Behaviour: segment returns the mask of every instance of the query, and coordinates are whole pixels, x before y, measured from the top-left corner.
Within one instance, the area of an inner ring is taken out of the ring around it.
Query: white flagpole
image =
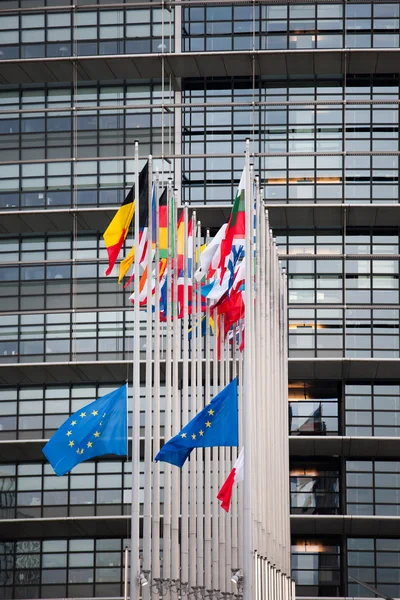
[[[159,251],[159,175],[157,170],[155,184],[155,221],[154,225],[155,233],[155,294],[154,301],[155,305],[154,322],[154,389],[153,406],[154,410],[153,419],[153,456],[156,456],[160,448],[160,361],[162,360],[160,338],[160,297],[159,264],[160,258]],[[160,475],[161,463],[153,463],[152,509],[152,542],[151,546],[152,566],[152,578],[160,578]],[[152,590],[152,599],[156,600],[154,590]]]
[[[221,509],[218,513],[219,529],[219,552],[220,556],[219,573],[219,588],[222,592],[225,588],[226,582],[226,539],[225,514],[221,515]],[[219,350],[220,354],[219,367],[219,384],[221,390],[225,385],[225,359],[224,336],[224,315],[221,315],[220,320],[220,327]],[[219,447],[219,463],[218,472],[219,476],[218,483],[218,488],[219,490],[225,481],[224,472],[225,459],[226,451],[225,447]]]
[[[133,384],[132,435],[132,495],[131,518],[131,570],[130,593],[130,600],[139,600],[139,591],[138,578],[140,570],[139,545],[139,512],[140,490],[140,345],[139,280],[140,275],[139,264],[140,259],[139,254],[139,198],[140,194],[139,185],[139,149],[138,142],[135,142],[135,213],[134,217],[135,227],[134,288],[134,326],[133,333],[134,337],[133,352]]]
[[[245,169],[246,176],[245,197],[245,218],[246,222],[245,253],[246,258],[249,263],[245,275],[245,328],[244,371],[244,392],[246,400],[246,406],[243,412],[244,450],[244,500],[243,511],[244,515],[243,534],[243,600],[254,600],[253,571],[253,550],[252,479],[253,460],[252,451],[253,444],[252,435],[252,407],[253,401],[252,360],[251,351],[253,342],[252,327],[253,296],[252,257],[252,246],[251,239],[253,235],[253,224],[250,219],[253,213],[250,174],[249,140],[246,144]]]
[[[194,585],[191,579],[192,573],[189,572],[189,535],[188,522],[189,516],[188,512],[189,504],[189,484],[188,469],[185,464],[185,468],[181,469],[181,487],[182,502],[181,519],[181,576],[184,581],[188,581],[190,585]],[[188,285],[187,268],[185,268],[184,279],[184,296],[183,301],[184,305],[183,318],[183,351],[182,362],[183,368],[182,407],[182,421],[183,425],[187,424],[189,420],[189,368],[188,327]],[[188,214],[188,209],[186,205],[184,208],[184,260],[186,265],[187,259],[188,242],[187,238]],[[180,275],[177,272],[176,278]],[[177,304],[177,296],[175,300]]]
[[[225,565],[224,572],[225,578],[224,589],[229,589],[231,582],[232,556],[232,515],[220,511],[220,518],[222,518],[224,522],[225,532]],[[222,468],[221,471],[221,486],[225,482],[226,478],[233,466],[232,459],[233,455],[232,448],[227,447],[223,449],[225,456],[225,462],[221,461]],[[230,370],[231,365],[230,356],[230,349],[229,338],[224,343],[223,347],[224,359],[224,387],[231,381]]]
[[[177,210],[178,202],[177,191],[175,188],[174,193],[173,218],[173,225],[174,255],[173,259],[174,267],[171,274],[172,278],[172,301],[171,306],[173,333],[173,404],[172,408],[173,430],[173,436],[181,429],[182,422],[181,411],[182,402],[179,386],[179,364],[181,357],[181,327],[178,322],[177,299],[177,223]],[[179,542],[180,535],[179,518],[184,501],[180,493],[182,482],[181,471],[177,468],[172,468],[172,545],[171,549],[172,561],[172,570],[173,578],[187,582],[187,576],[185,579],[182,571],[182,560]]]
[[[204,491],[205,513],[204,532],[205,582],[206,590],[212,589],[212,544],[211,521],[211,512],[212,503],[217,501],[216,497],[217,491],[213,488],[211,492],[212,483],[211,470],[211,448],[206,448],[204,452],[205,456],[204,469]],[[205,317],[206,323],[206,333],[204,337],[205,363],[205,377],[204,400],[204,405],[210,402],[211,398],[210,394],[211,384],[211,368],[210,345],[210,314],[209,305],[207,301]],[[209,231],[207,231],[206,240],[208,244]]]
[[[272,360],[271,356],[272,352],[271,335],[271,313],[270,309],[271,281],[270,241],[270,233],[268,223],[268,216],[266,212],[265,216],[266,258],[267,282],[265,315],[266,313],[265,333],[267,357],[267,367],[268,373],[272,373]],[[272,445],[271,440],[273,424],[272,419],[271,398],[272,400],[272,377],[267,377],[266,385],[267,397],[266,409],[267,429],[266,447],[267,446],[266,459],[267,477],[270,482],[272,479],[271,467],[272,461]],[[273,495],[272,485],[267,485],[266,514],[267,542],[267,555],[269,560],[273,561],[272,550],[272,534],[271,530],[272,512],[272,493]]]
[[[271,269],[270,302],[271,326],[271,340],[273,349],[271,353],[271,372],[275,373],[276,364],[275,363],[275,313],[274,290],[274,252],[272,232],[271,230],[271,251],[270,253]],[[275,377],[272,381],[271,400],[271,421],[274,425],[271,434],[271,441],[272,447],[275,447],[276,440],[275,435],[276,411],[276,402],[272,399],[276,398]],[[276,536],[276,513],[272,515],[271,523],[272,543],[272,555],[273,561],[276,565],[277,559]],[[272,489],[273,496],[272,507],[276,506],[276,492],[277,481],[276,466],[275,468],[273,457],[271,456],[270,466],[271,478],[273,482]]]
[[[202,320],[201,303],[200,286],[194,278],[195,266],[200,259],[200,241],[201,231],[200,222],[196,222],[196,214],[194,211],[193,216],[193,245],[192,268],[193,302],[192,310],[196,309],[196,334],[195,341],[197,348],[196,398],[196,414],[202,410],[204,405],[203,394],[203,367],[202,344]],[[199,451],[200,457],[197,458],[196,499],[196,513],[197,531],[196,536],[197,544],[196,553],[197,563],[196,567],[197,573],[197,585],[204,585],[205,568],[204,559],[204,517],[205,513],[204,500],[204,451]]]
[[[171,417],[172,409],[172,382],[171,378],[172,370],[172,332],[171,309],[171,298],[172,280],[171,269],[172,259],[171,255],[172,243],[172,225],[173,221],[172,212],[172,182],[169,178],[167,190],[167,217],[168,226],[167,230],[168,240],[167,273],[167,306],[166,327],[165,386],[165,413],[164,440],[167,441],[172,437]],[[164,470],[163,537],[163,577],[168,579],[171,575],[171,556],[173,553],[171,547],[171,467],[169,463],[163,463]]]
[[[283,420],[283,434],[286,441],[286,473],[289,473],[289,450],[288,427],[288,341],[288,321],[287,298],[287,275],[285,271],[283,275],[283,315],[282,319],[283,323],[283,329],[282,333],[283,337],[283,361],[284,383],[285,387],[283,393],[283,401],[285,409]],[[290,565],[291,547],[290,520],[290,511],[288,510],[286,517],[286,554],[286,573],[289,577],[291,574],[291,563]],[[290,496],[289,477],[286,477],[286,501],[290,507]]]
[[[276,281],[275,258],[275,242],[272,237],[271,253],[272,265],[272,329],[272,336],[273,346],[275,350],[272,356],[274,373],[278,370],[276,351],[277,340],[276,323],[277,317],[276,294]],[[278,535],[280,516],[280,508],[278,506],[274,516],[273,525],[274,559],[276,570],[275,572],[277,585],[277,597],[279,593],[279,581],[277,571],[280,565],[279,539]],[[273,410],[273,416],[274,428],[272,437],[274,446],[278,443],[277,435],[275,429],[278,418],[277,402],[275,401],[272,406]],[[279,475],[276,463],[273,467],[274,471],[274,506],[277,499],[277,490],[279,486]],[[273,392],[275,399],[279,391],[277,378],[275,378],[273,385]]]
[[[236,497],[233,497],[231,501],[231,546],[232,550],[231,555],[231,569],[239,569],[238,554],[238,504],[237,499],[238,495],[236,490]],[[237,376],[238,368],[238,355],[237,357],[238,350],[237,337],[236,333],[237,329],[236,324],[235,327],[232,342],[232,367],[231,380]],[[231,465],[227,467],[226,477],[229,474],[238,456],[239,450],[235,448],[231,448]],[[231,573],[230,571],[227,591],[231,586],[232,584],[230,580]]]
[[[262,500],[260,511],[261,525],[262,529],[260,550],[264,558],[267,554],[265,511],[267,484],[267,474],[263,464],[267,452],[266,439],[268,432],[268,425],[266,413],[266,402],[261,401],[265,392],[266,386],[267,360],[265,349],[265,326],[266,314],[265,307],[266,281],[266,263],[265,240],[265,223],[264,210],[262,202],[262,194],[258,187],[257,210],[257,242],[259,249],[258,253],[260,266],[259,271],[259,280],[257,302],[259,305],[259,330],[260,346],[259,357],[260,365],[266,365],[259,370],[260,388],[260,394],[258,399],[258,403],[261,414],[262,432],[260,442],[260,453],[261,459],[259,462],[260,467],[261,489],[261,496]]]
[[[260,329],[262,321],[261,308],[261,255],[259,223],[260,213],[260,204],[259,181],[258,177],[254,177],[254,184],[251,190],[255,189],[256,231],[255,263],[256,267],[255,280],[256,292],[254,322],[254,330],[257,334],[254,340],[254,352],[255,376],[254,380],[255,390],[254,390],[257,403],[257,415],[254,415],[254,423],[258,423],[254,431],[255,438],[254,467],[257,481],[260,487],[260,493],[255,494],[255,508],[256,536],[254,542],[254,546],[259,552],[262,547],[262,533],[261,535],[262,523],[261,514],[263,498],[262,493],[262,482],[261,449],[263,437],[263,409],[260,405],[262,396],[261,379],[262,364],[261,359],[261,334]],[[248,265],[249,269],[253,263],[249,261]],[[254,206],[253,208],[253,219],[254,221]],[[258,560],[258,554],[256,560],[256,565]]]
[[[282,316],[281,312],[282,308],[282,298],[281,291],[282,275],[278,260],[278,249],[275,243],[276,283],[277,321],[278,319],[277,336],[277,342],[279,350],[278,358],[279,388],[278,418],[277,431],[281,441],[282,449],[284,448],[284,441],[287,437],[283,435],[282,427],[283,407],[283,382],[282,359]],[[285,570],[285,558],[284,554],[285,540],[285,512],[281,504],[280,511],[280,524],[279,535],[280,557],[280,562],[281,576]],[[285,481],[290,470],[284,473],[285,463],[285,452],[280,452],[280,459],[279,482],[284,497],[286,488]],[[284,589],[284,581],[282,577],[282,594]]]
[[[185,302],[185,311],[189,300],[189,285],[191,285],[192,296],[191,319],[192,334],[190,348],[190,420],[196,414],[197,402],[196,371],[197,354],[196,333],[196,328],[197,322],[196,317],[194,289],[191,281],[189,281],[188,267],[189,245],[193,257],[193,247],[195,228],[194,217],[191,218],[192,232],[192,238],[190,241],[188,237],[189,220],[187,208],[185,207],[184,231],[185,243],[184,264],[185,276],[185,287],[188,289],[187,302]],[[189,584],[192,586],[197,585],[198,574],[197,571],[197,558],[196,503],[197,497],[196,490],[197,468],[197,452],[196,450],[191,453],[189,461],[189,520],[188,524],[189,536]],[[184,329],[183,335],[188,338],[189,327]]]
[[[244,484],[238,486],[238,498],[237,502],[238,520],[238,561],[235,567],[243,568],[243,547],[244,515]],[[244,446],[243,417],[243,395],[244,367],[243,352],[239,351],[238,368],[237,372],[239,385],[238,390],[239,420],[239,447]],[[245,333],[243,329],[244,320],[242,319],[240,323],[239,340],[239,349],[242,344]],[[244,452],[246,451],[244,447]]]
[[[212,487],[213,491],[212,508],[212,585],[214,589],[218,589],[219,585],[219,572],[220,568],[219,559],[219,514],[220,510],[218,501],[216,497],[219,490],[219,448],[212,448]],[[213,396],[217,395],[218,391],[218,349],[219,339],[217,338],[218,322],[216,311],[214,312],[213,360]]]
[[[152,400],[153,392],[152,377],[153,349],[152,345],[153,337],[152,324],[153,326],[152,301],[152,185],[152,156],[148,156],[148,188],[147,192],[148,210],[148,234],[147,257],[147,293],[146,336],[146,359],[145,382],[146,405],[145,408],[145,431],[144,442],[145,446],[144,467],[144,494],[143,517],[143,569],[151,571],[151,540],[152,536],[151,525],[152,512],[151,501],[152,459],[151,453],[152,449]],[[147,600],[150,596],[150,587],[146,585],[142,592],[143,600]]]

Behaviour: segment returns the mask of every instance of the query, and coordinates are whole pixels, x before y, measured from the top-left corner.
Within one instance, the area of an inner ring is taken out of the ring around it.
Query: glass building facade
[[[288,279],[289,366],[288,417],[292,527],[292,572],[299,597],[368,597],[372,594],[350,578],[371,584],[388,596],[400,597],[400,480],[399,269],[400,249],[399,166],[400,48],[399,1],[227,2],[97,0],[3,0],[0,9],[0,599],[112,597],[122,596],[123,552],[128,540],[131,465],[121,460],[100,459],[80,465],[68,477],[56,478],[40,451],[44,442],[72,411],[123,382],[132,353],[132,313],[126,290],[104,274],[107,258],[101,235],[134,179],[134,142],[139,139],[142,166],[150,152],[163,179],[174,177],[180,200],[197,210],[203,223],[215,233],[229,209],[243,166],[244,143],[247,138]],[[54,536],[56,519],[80,517],[81,529],[62,529]],[[146,348],[145,324],[140,348]]]

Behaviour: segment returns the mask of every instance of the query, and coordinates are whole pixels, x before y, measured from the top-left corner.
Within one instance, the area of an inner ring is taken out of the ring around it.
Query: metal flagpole
[[[279,530],[281,506],[278,502],[278,490],[282,491],[279,485],[279,459],[273,466],[274,472],[274,504],[277,508],[273,524],[274,558],[278,570],[280,566]],[[274,351],[272,355],[273,361],[273,373],[277,373],[278,365],[276,350],[278,348],[277,329],[277,316],[276,293],[276,266],[275,262],[276,256],[275,240],[273,240],[272,247],[272,271],[273,275],[272,286],[273,338],[273,343]],[[274,447],[279,443],[279,439],[277,435],[276,426],[278,418],[278,408],[276,399],[279,392],[279,383],[275,375],[274,382],[274,388],[273,392],[274,396],[273,407],[273,421],[275,425],[272,434]],[[279,581],[277,577],[278,589],[279,591]]]
[[[236,497],[232,498],[231,503],[231,546],[232,550],[231,557],[231,569],[238,569],[239,562],[238,561],[238,504],[237,500],[238,496],[238,492],[236,490]],[[232,342],[232,369],[231,380],[237,376],[237,371],[238,367],[237,363],[238,359],[237,352],[238,354],[237,333],[237,326],[235,326]],[[233,448],[231,452],[231,468],[236,460],[241,447],[239,445],[239,449]],[[233,584],[229,581],[227,590]],[[226,475],[228,475],[230,471],[228,468]],[[228,573],[230,580],[231,573]]]
[[[286,473],[289,473],[289,450],[288,427],[288,351],[288,322],[287,299],[287,275],[285,271],[283,275],[283,318],[283,333],[282,331],[284,348],[283,355],[283,365],[285,389],[284,388],[283,398],[285,410],[283,420],[283,434],[286,441]],[[290,520],[290,514],[288,509],[286,516],[286,566],[285,571],[288,577],[291,573],[290,557],[291,551]],[[290,496],[289,477],[286,477],[286,499],[289,504],[290,502]]]
[[[212,487],[213,491],[212,508],[212,585],[215,590],[219,587],[219,571],[220,567],[219,562],[219,514],[220,510],[218,501],[216,497],[219,490],[219,452],[219,448],[212,448]],[[213,397],[218,394],[218,347],[219,339],[217,335],[218,327],[218,320],[216,310],[214,312],[213,360],[212,364],[213,368],[213,389],[212,393]]]
[[[167,204],[168,226],[167,230],[168,240],[168,248],[166,282],[167,287],[166,328],[165,382],[165,414],[164,437],[165,441],[169,440],[172,436],[171,418],[172,408],[172,382],[171,378],[172,372],[171,368],[172,364],[172,333],[171,310],[171,284],[172,278],[171,271],[172,257],[171,259],[172,241],[172,182],[169,178],[167,190]],[[163,578],[171,577],[171,557],[172,553],[171,546],[171,464],[162,462],[164,470],[164,483],[163,538]]]
[[[219,536],[219,553],[220,557],[219,568],[219,590],[224,590],[226,583],[226,542],[225,519],[225,515],[221,514],[221,510],[218,510]],[[225,385],[225,357],[223,337],[224,337],[224,315],[221,315],[220,320],[219,353],[219,384],[221,390]],[[223,468],[225,464],[225,457],[226,451],[225,447],[219,447],[218,450],[219,455],[218,476],[218,488],[219,490],[225,481],[224,477]]]
[[[153,321],[152,306],[152,254],[153,250],[152,245],[152,157],[148,156],[148,188],[147,192],[148,212],[147,266],[147,307],[146,322],[146,357],[145,380],[145,390],[146,404],[145,408],[144,463],[144,493],[143,516],[143,568],[149,572],[151,569],[151,515],[152,511],[151,500],[152,460],[152,401],[153,391],[152,378],[153,352],[152,343],[153,339],[152,332]],[[142,591],[142,598],[146,600],[150,597],[150,587],[146,586]]]
[[[192,310],[196,308],[196,334],[195,341],[197,348],[196,398],[196,414],[201,411],[204,405],[203,392],[202,328],[202,320],[200,286],[194,278],[195,266],[200,259],[200,239],[201,233],[200,222],[196,222],[196,214],[194,211],[193,216],[193,250],[192,265],[193,305]],[[196,491],[197,497],[196,501],[197,547],[196,552],[197,564],[197,585],[204,585],[205,574],[204,553],[204,517],[205,513],[204,500],[204,477],[205,455],[204,450],[200,452],[200,457],[197,461]]]
[[[189,283],[191,287],[192,302],[191,307],[191,324],[192,332],[190,348],[190,420],[196,413],[197,396],[196,379],[197,345],[196,343],[197,325],[193,280],[189,281],[188,265],[189,251],[189,245],[193,257],[193,244],[195,237],[195,223],[193,215],[191,219],[192,233],[192,239],[188,239],[188,230],[189,224],[187,208],[185,206],[185,216],[184,220],[185,230],[185,250],[184,254],[185,286],[188,290],[188,294],[185,300],[185,315],[186,313],[186,305],[189,299]],[[189,531],[189,584],[192,586],[197,585],[198,574],[197,571],[197,534],[196,511],[196,504],[197,496],[196,491],[197,469],[197,451],[192,451],[189,461],[189,521],[188,525]],[[184,327],[183,335],[188,338],[188,328]]]
[[[237,503],[238,519],[238,561],[235,566],[243,568],[243,542],[244,520],[244,486],[243,484],[238,487]],[[239,419],[239,440],[240,442],[239,447],[244,446],[244,454],[246,451],[244,444],[243,419],[243,393],[244,367],[243,352],[239,352],[238,367],[237,373],[239,382],[238,391]],[[241,347],[245,333],[243,328],[244,320],[242,319],[240,323],[239,338],[239,348]]]
[[[252,305],[253,295],[252,258],[251,253],[252,249],[251,238],[253,234],[253,224],[250,217],[253,213],[250,175],[249,139],[246,143],[245,166],[245,216],[246,224],[245,247],[245,255],[249,263],[245,275],[245,338],[244,361],[244,379],[243,383],[246,406],[243,412],[244,454],[244,492],[243,513],[244,517],[243,530],[243,600],[254,600],[253,575],[253,530],[252,507],[252,408],[253,401],[252,380],[252,360],[251,351],[253,342],[251,313],[253,309]]]
[[[140,477],[140,348],[139,295],[139,278],[140,274],[139,265],[139,199],[140,195],[139,184],[139,147],[138,142],[135,142],[135,235],[134,280],[134,324],[133,333],[134,337],[133,352],[133,386],[132,429],[132,494],[131,517],[131,567],[130,600],[139,600],[139,591],[138,578],[140,570],[139,545],[139,509]]]
[[[171,291],[171,304],[170,308],[172,317],[173,337],[173,352],[172,357],[173,379],[173,397],[172,412],[173,434],[175,435],[181,428],[182,423],[181,408],[182,402],[179,387],[179,364],[181,357],[181,330],[177,317],[178,313],[177,308],[178,304],[177,300],[178,290],[177,255],[177,210],[178,202],[177,191],[175,188],[174,192],[172,236],[174,249],[173,264],[171,271],[172,286]],[[172,472],[172,538],[171,542],[172,566],[172,572],[173,578],[186,582],[182,572],[182,561],[180,551],[180,528],[179,517],[181,513],[181,507],[183,503],[180,492],[182,483],[181,473],[179,469],[173,467]]]
[[[260,204],[259,181],[258,177],[254,177],[254,184],[251,186],[253,191],[255,186],[255,199],[253,193],[253,203],[255,201],[256,235],[255,260],[255,296],[256,294],[254,321],[254,330],[257,334],[254,339],[255,349],[254,363],[256,367],[254,380],[255,388],[254,392],[258,402],[258,414],[254,416],[257,429],[256,450],[253,457],[256,476],[258,484],[260,487],[260,493],[255,494],[255,502],[256,538],[254,541],[255,548],[260,552],[262,545],[262,520],[261,515],[263,498],[262,491],[262,471],[261,460],[262,456],[261,451],[264,424],[263,419],[263,408],[260,401],[262,396],[261,389],[261,372],[263,369],[257,368],[262,365],[261,348],[261,332],[260,330],[262,321],[261,308],[261,255],[259,223],[260,213]],[[254,205],[253,207],[253,221],[254,219]],[[249,260],[248,267],[252,265]]]
[[[212,544],[211,521],[211,507],[217,492],[215,489],[211,489],[212,484],[211,469],[211,448],[206,448],[204,452],[205,457],[204,466],[204,497],[205,507],[204,511],[205,515],[204,528],[205,584],[207,590],[212,589]],[[205,317],[206,325],[206,330],[204,338],[205,366],[205,376],[204,401],[204,405],[208,404],[211,399],[210,393],[211,387],[211,367],[210,344],[210,313],[209,304],[207,301]],[[209,231],[207,231],[206,240],[207,244],[209,240]]]
[[[160,448],[160,362],[162,358],[161,354],[160,333],[160,300],[159,261],[160,261],[159,250],[159,175],[157,170],[155,184],[155,221],[154,225],[155,235],[155,291],[154,302],[155,306],[154,337],[154,388],[153,407],[154,411],[153,416],[153,455],[156,456]],[[161,463],[153,463],[152,509],[152,541],[151,546],[152,568],[152,578],[160,578],[160,473]],[[152,596],[155,600],[155,590],[152,590]]]
[[[225,535],[225,566],[224,570],[225,576],[225,586],[221,589],[229,589],[231,582],[232,556],[232,512],[228,515],[222,514],[220,509],[220,518],[224,519]],[[233,453],[232,452],[232,448],[226,447],[228,448],[224,448],[225,462],[221,462],[221,479],[223,484],[233,465],[232,460]],[[230,349],[229,338],[224,344],[224,353],[225,357],[224,364],[225,368],[224,385],[227,385],[232,379],[229,372],[231,364],[230,357]]]
[[[189,566],[189,533],[188,529],[189,485],[188,469],[184,467],[181,471],[181,493],[182,499],[181,522],[181,576],[184,581],[188,581],[191,586],[194,582],[190,579]],[[187,268],[185,268],[184,276],[183,315],[183,346],[182,363],[183,367],[182,372],[183,381],[182,392],[182,422],[184,426],[189,420],[189,366],[188,329],[188,287]],[[186,266],[188,243],[187,237],[188,215],[187,204],[184,208],[184,263]],[[178,305],[178,298],[175,296],[176,305]],[[176,273],[177,280],[180,273]]]
[[[272,479],[273,456],[272,452],[273,448],[272,443],[272,430],[274,425],[272,419],[272,412],[273,384],[272,377],[267,377],[267,398],[266,413],[268,433],[267,438],[267,453],[266,457],[268,478],[271,484],[267,486],[267,499],[266,504],[267,516],[266,520],[267,530],[267,548],[269,561],[273,560],[272,538],[271,523],[273,518],[272,509],[273,492],[271,483]],[[273,348],[271,342],[271,333],[272,329],[271,322],[272,318],[271,311],[271,289],[272,285],[270,252],[271,248],[271,238],[268,223],[268,217],[266,212],[265,216],[266,236],[266,264],[268,276],[267,279],[266,302],[266,334],[267,356],[268,373],[273,373],[272,368],[272,356]]]
[[[265,509],[267,484],[267,474],[265,469],[261,462],[264,462],[267,451],[266,442],[268,424],[266,414],[266,402],[260,400],[263,398],[266,388],[267,359],[265,349],[265,324],[266,318],[265,305],[266,283],[265,222],[261,191],[258,188],[257,208],[257,238],[259,261],[259,278],[257,301],[259,305],[259,326],[260,350],[259,354],[261,363],[265,367],[260,369],[259,377],[260,379],[260,386],[259,407],[261,414],[262,431],[260,449],[260,455],[262,458],[260,462],[261,494],[262,501],[261,506],[261,524],[262,530],[260,550],[264,558],[267,552],[266,537]]]

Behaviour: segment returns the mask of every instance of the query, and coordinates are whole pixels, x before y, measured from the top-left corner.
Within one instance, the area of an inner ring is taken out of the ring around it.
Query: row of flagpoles
[[[158,600],[161,594],[174,600],[183,597],[225,599],[236,597],[246,600],[294,600],[294,587],[290,578],[289,488],[288,483],[286,283],[262,199],[258,178],[254,176],[247,143],[244,167],[228,223],[224,224],[212,238],[202,235],[201,224],[186,206],[178,212],[178,200],[174,195],[171,181],[163,188],[149,158],[144,168],[139,172],[139,147],[135,146],[135,183],[104,235],[109,257],[108,275],[112,273],[134,219],[133,247],[119,265],[119,280],[128,275],[134,314],[132,437],[131,600]],[[126,395],[126,385],[69,418],[43,450],[59,476],[83,460],[109,452],[120,454],[127,451],[126,409],[118,408]],[[145,394],[143,423],[141,419],[141,395]],[[141,344],[143,323],[145,327],[145,348]]]
[[[135,316],[133,379],[134,396],[133,447],[132,550],[131,599],[138,598],[137,576],[140,571],[150,572],[153,580],[178,581],[192,589],[219,590],[226,593],[237,591],[231,581],[232,573],[239,572],[245,599],[263,598],[267,595],[266,573],[282,597],[291,597],[288,469],[285,275],[280,270],[276,249],[263,205],[259,186],[250,165],[248,148],[246,161],[229,222],[222,226],[214,238],[204,240],[194,212],[184,208],[179,215],[171,183],[166,194],[167,232],[161,231],[159,198],[163,190],[154,188],[151,156],[148,161],[147,214],[147,253],[143,253],[143,233],[135,236],[134,289],[132,296]],[[237,495],[234,491],[230,513],[222,512],[217,496],[238,456],[238,448],[221,446],[194,451],[181,471],[167,463],[152,462],[160,448],[160,438],[170,439],[223,388],[236,376],[239,381],[239,428],[240,446],[244,445],[244,484]],[[144,359],[139,346],[140,308],[147,307],[145,374],[144,479],[143,548],[139,551],[139,451],[140,361]],[[165,385],[164,432],[160,422],[160,388]],[[140,199],[138,147],[136,148],[136,197]],[[158,597],[155,587],[141,590],[143,598]],[[140,232],[140,207],[135,207],[135,231]],[[160,333],[165,333],[165,348],[161,354]],[[163,479],[164,501],[160,497],[160,483]],[[167,255],[160,256],[160,240],[163,251],[166,245]],[[147,287],[141,284],[147,269]],[[172,589],[170,598],[179,597]]]

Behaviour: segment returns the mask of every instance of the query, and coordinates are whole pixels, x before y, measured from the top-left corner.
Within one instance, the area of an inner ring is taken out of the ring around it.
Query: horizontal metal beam
[[[100,361],[77,361],[60,362],[4,363],[0,365],[0,384],[5,386],[62,384],[77,384],[99,382],[106,383],[123,382],[132,377],[131,360]],[[359,359],[351,358],[288,358],[289,380],[296,381],[319,380],[343,380],[347,381],[374,380],[383,380],[400,381],[400,359],[368,358]],[[143,381],[147,361],[143,359],[140,365],[141,375]],[[162,360],[161,369],[165,364]],[[182,366],[179,362],[179,372]]]
[[[95,10],[138,8],[160,8],[164,7],[166,10],[170,10],[176,6],[206,6],[231,5],[233,0],[137,0],[127,0],[126,3],[119,2],[113,3],[106,3],[97,4],[87,3],[53,6],[28,7],[0,9],[0,14],[4,13],[29,12],[55,11],[66,10],[80,11]],[[276,0],[235,0],[235,4],[240,6],[249,5],[276,4]],[[285,4],[297,3],[297,0],[280,0],[280,3]],[[303,0],[303,3],[314,3],[316,0]],[[318,0],[321,2],[330,2],[333,0]],[[345,0],[336,0],[337,3],[343,3]]]
[[[400,204],[326,204],[322,203],[308,204],[294,203],[288,204],[274,204],[264,203],[268,210],[270,227],[274,230],[329,229],[337,229],[357,227],[392,227],[399,221]],[[73,232],[75,218],[78,231],[104,231],[115,213],[117,206],[105,206],[89,208],[82,207],[58,209],[27,209],[17,210],[13,209],[0,211],[0,234],[14,234],[51,232]],[[201,223],[203,229],[209,229],[213,232],[229,219],[231,208],[230,203],[204,205],[193,203],[189,207],[196,211],[196,217]]]
[[[301,75],[318,76],[339,76],[355,74],[391,74],[400,72],[400,49],[385,48],[381,49],[370,49],[288,50],[266,51],[188,52],[141,54],[57,57],[34,59],[12,59],[0,61],[0,83],[9,84],[71,82],[75,75],[79,81],[150,79],[160,79],[163,73],[176,79],[214,77],[255,76],[264,77],[288,77]]]
[[[296,436],[291,435],[289,438],[289,448],[291,457],[299,458],[303,457],[307,459],[311,457],[342,456],[345,458],[355,458],[378,459],[398,457],[400,454],[400,438],[396,437],[338,436],[316,436],[312,435]]]
[[[372,358],[289,358],[289,379],[298,381],[317,380],[343,380],[347,381],[374,380],[385,380],[400,381],[400,359]]]
[[[0,462],[15,462],[17,461],[28,462],[47,461],[42,451],[42,450],[48,440],[46,439],[33,439],[29,440],[0,440]],[[106,455],[106,460],[120,460],[120,457],[113,455]],[[131,444],[132,438],[128,438],[128,456],[131,456]]]
[[[268,210],[270,224],[273,229],[285,230],[296,229],[337,229],[355,227],[362,228],[377,227],[390,227],[398,223],[400,208],[399,204],[377,204],[369,203],[363,204],[303,203],[293,202],[289,204],[273,204],[266,202],[265,205]]]
[[[393,437],[361,436],[316,436],[312,435],[296,436],[290,435],[289,440],[289,451],[292,458],[308,459],[316,457],[320,458],[328,456],[341,456],[345,458],[376,459],[397,458],[400,454],[400,438]],[[0,440],[0,462],[26,461],[32,462],[45,460],[42,449],[48,440],[44,439]],[[132,441],[129,437],[129,447]]]
[[[396,536],[400,535],[400,517],[384,516],[325,515],[291,515],[290,521],[292,535],[322,535],[371,536]]]
[[[127,537],[130,526],[130,516],[123,515],[121,516],[107,516],[50,518],[4,519],[1,520],[0,535],[0,540],[15,540],[65,538],[76,537]]]
[[[107,207],[106,207],[49,209],[5,210],[0,211],[0,233],[5,234],[12,234],[42,232],[52,233],[55,232],[72,232],[74,229],[75,218],[78,231],[104,231],[112,219],[118,206]]]
[[[189,100],[182,102],[147,103],[139,104],[94,105],[81,105],[71,103],[71,106],[65,106],[65,104],[58,106],[34,108],[14,108],[0,109],[0,114],[19,114],[56,113],[69,113],[92,112],[134,111],[143,110],[164,110],[171,113],[171,109],[180,108],[184,109],[191,108],[219,108],[223,109],[248,107],[249,109],[264,107],[287,107],[296,106],[305,107],[314,106],[318,107],[337,106],[354,106],[359,105],[363,106],[388,105],[400,105],[400,100],[392,99],[376,99],[356,100],[352,99],[332,100],[315,100],[263,101],[239,101],[227,102],[223,101],[217,102],[193,102]]]
[[[0,540],[15,540],[64,538],[77,537],[126,537],[130,522],[130,516],[122,515],[120,516],[99,516],[77,517],[4,519],[1,521]],[[400,532],[400,517],[335,515],[291,515],[290,519],[292,535],[342,535],[353,536],[357,535],[378,536],[398,536]]]

